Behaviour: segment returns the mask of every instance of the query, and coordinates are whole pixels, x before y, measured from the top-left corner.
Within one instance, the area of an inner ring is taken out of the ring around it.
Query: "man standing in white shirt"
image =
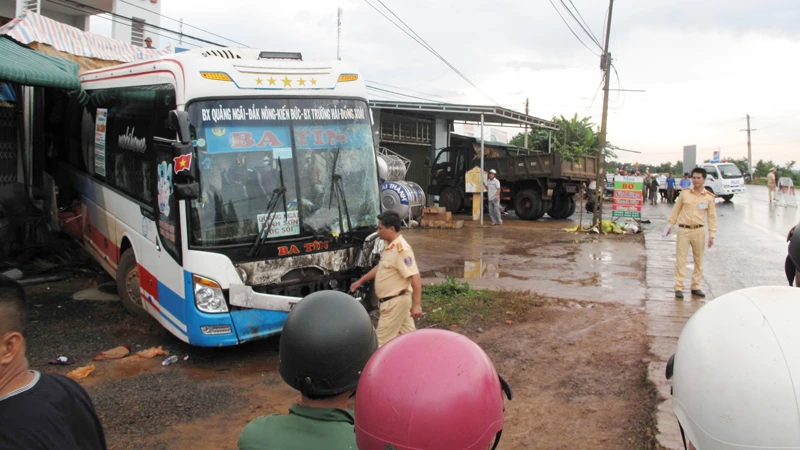
[[[487,189],[488,199],[489,214],[492,221],[492,225],[502,225],[502,220],[500,210],[500,196],[501,188],[499,180],[496,177],[496,171],[493,169],[489,171],[488,180],[486,185]]]

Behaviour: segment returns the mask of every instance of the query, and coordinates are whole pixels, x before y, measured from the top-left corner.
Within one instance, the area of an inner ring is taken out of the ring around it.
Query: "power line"
[[[400,93],[395,91],[388,90],[373,86],[367,85],[367,88],[373,90],[393,94],[399,96],[422,100],[429,102],[436,103],[444,103],[442,102],[433,100],[421,97],[414,96],[407,94]]]
[[[561,12],[552,0],[549,1],[569,30],[582,45],[589,51],[596,56],[601,56],[591,49],[577,34],[572,28],[564,17]]]
[[[580,15],[581,20],[579,20],[576,16],[563,0],[558,0],[562,5],[572,17],[579,26],[600,49],[602,46],[598,40],[590,30],[591,29],[587,29],[588,25],[584,26],[584,25],[581,21],[583,19],[579,12],[572,2],[571,0],[568,0],[575,10],[579,17]]]
[[[391,85],[384,83],[377,82],[370,80],[365,80],[366,83],[370,83],[375,85],[379,85],[392,88],[405,90],[409,92],[425,95],[431,97],[435,97],[443,99],[448,100],[452,99],[452,97],[444,97],[439,95],[418,91],[410,89],[403,87]]]
[[[496,101],[482,90],[446,59],[431,46],[386,5],[384,4],[382,0],[377,0],[386,10],[400,21],[414,36],[405,31],[403,28],[384,14],[374,5],[367,0],[363,0],[370,6],[381,14],[394,25],[405,32],[410,37],[443,62],[465,81],[492,102],[498,105],[498,102]]]
[[[245,44],[239,42],[214,33],[204,29],[188,24],[184,22],[183,25],[206,33],[216,37],[221,38],[230,42],[249,48],[249,46]],[[154,12],[148,9],[131,2],[124,0],[118,0],[121,2],[149,12],[155,14],[159,16],[176,22],[180,22],[179,20],[169,17],[159,13]]]
[[[591,109],[598,94],[602,87],[603,82],[603,78],[601,78],[600,82],[592,99],[584,114],[584,116],[588,115],[588,114]]]
[[[155,25],[144,23],[147,27],[158,30],[171,33],[177,36],[182,36],[200,42],[220,47],[226,47],[224,45],[186,34],[173,30]],[[129,17],[121,15],[82,3],[75,0],[60,0],[64,2],[75,5],[80,8],[91,10],[99,13],[108,14],[114,17],[124,19],[133,22],[133,19]]]
[[[50,3],[58,5],[64,8],[83,13],[85,13],[85,10],[54,0],[44,0]],[[94,16],[102,19],[107,20],[120,25],[127,26],[131,26],[130,23],[121,22],[116,20],[112,17],[107,17],[103,14],[99,14]],[[168,39],[172,39],[172,38],[153,31],[149,33],[161,37]],[[188,42],[184,44],[195,47],[199,47],[198,45]]]

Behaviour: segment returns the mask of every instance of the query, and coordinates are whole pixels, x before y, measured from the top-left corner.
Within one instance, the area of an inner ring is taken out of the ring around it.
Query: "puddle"
[[[424,279],[435,278],[447,278],[449,277],[461,279],[511,279],[523,281],[529,280],[529,277],[522,276],[513,274],[506,271],[500,271],[500,264],[490,264],[477,260],[467,260],[463,262],[463,266],[454,266],[421,272],[420,276]]]
[[[608,261],[612,260],[612,256],[610,253],[606,252],[599,252],[601,253],[590,254],[590,258],[593,260],[600,261]]]

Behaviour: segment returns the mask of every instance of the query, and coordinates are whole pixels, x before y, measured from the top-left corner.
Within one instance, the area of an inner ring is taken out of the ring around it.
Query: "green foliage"
[[[445,281],[441,283],[425,287],[423,290],[423,295],[429,298],[449,298],[475,295],[478,291],[474,290],[467,282],[460,282],[456,279],[452,277],[447,277]]]
[[[595,131],[596,125],[591,120],[591,116],[580,119],[576,113],[571,119],[563,116],[553,117],[552,121],[559,125],[560,130],[552,133],[552,151],[559,153],[567,160],[575,161],[582,156],[589,155],[596,155],[600,149],[600,140],[599,131]],[[549,131],[537,128],[530,130],[528,138],[528,149],[548,152]],[[522,147],[524,146],[524,133],[519,133],[510,140],[510,144]],[[618,155],[607,148],[606,159],[615,159]]]

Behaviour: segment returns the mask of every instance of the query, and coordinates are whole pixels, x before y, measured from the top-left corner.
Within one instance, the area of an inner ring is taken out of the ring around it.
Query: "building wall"
[[[0,0],[0,17],[12,18],[16,17],[16,0]]]
[[[133,5],[114,0],[113,13],[129,18],[136,18],[145,20],[145,31],[144,36],[153,38],[153,47],[159,47],[160,37],[155,33],[163,33],[159,30],[154,30],[146,25],[150,25],[161,26],[160,18],[157,14],[161,12],[161,2],[164,0],[157,0],[157,3],[153,3],[152,0],[129,0]],[[127,43],[132,43],[131,36],[131,28],[129,20],[119,19],[112,25],[112,38]],[[168,28],[176,28],[174,27],[165,27]],[[122,24],[116,22],[122,22]]]
[[[411,165],[407,174],[405,180],[414,182],[420,185],[426,193],[429,182],[429,169],[425,166],[428,153],[430,150],[430,146],[408,145],[382,142],[381,146],[389,149],[410,160],[411,160]]]

